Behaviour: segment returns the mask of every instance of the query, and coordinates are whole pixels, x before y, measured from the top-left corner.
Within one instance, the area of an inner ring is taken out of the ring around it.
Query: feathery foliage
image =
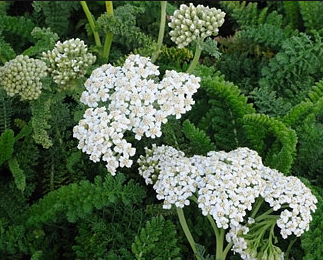
[[[132,250],[135,255],[137,260],[180,260],[180,249],[177,243],[176,233],[175,225],[169,220],[165,220],[163,216],[159,215],[146,222],[146,225],[140,230],[140,234],[136,236],[132,245]]]
[[[101,35],[105,35],[108,33],[112,33],[114,38],[114,43],[117,47],[119,45],[123,46],[123,50],[126,54],[131,50],[138,47],[142,48],[145,46],[153,46],[157,44],[146,34],[142,32],[140,28],[136,24],[136,15],[143,13],[144,9],[128,4],[124,4],[126,5],[117,7],[114,11],[114,15],[112,16],[106,13],[100,15],[97,20],[97,26],[98,30]],[[115,60],[112,56],[112,61]]]
[[[192,118],[200,118],[199,122],[196,123],[192,121],[198,128],[205,131],[211,138],[211,139],[216,145],[218,149],[232,149],[236,147],[244,145],[246,140],[245,141],[241,120],[245,114],[254,113],[254,109],[245,96],[241,92],[239,88],[231,82],[225,80],[223,75],[217,73],[213,76],[203,76],[203,70],[196,70],[196,74],[201,77],[201,90],[204,94],[200,94],[204,96],[205,102],[201,103],[201,109],[205,110],[203,115],[189,117]],[[197,102],[196,109],[199,110],[199,105]],[[194,113],[195,108],[193,108],[193,113]]]
[[[259,81],[259,90],[254,91],[253,96],[256,105],[260,105],[266,97],[257,93],[263,88],[267,88],[269,92],[274,91],[277,98],[281,97],[285,103],[289,103],[292,105],[296,105],[305,99],[312,85],[323,77],[321,68],[323,53],[323,46],[322,39],[317,33],[314,38],[301,32],[300,35],[289,38],[283,42],[281,51],[272,58],[267,67],[262,68],[262,77]],[[281,109],[281,111],[276,111],[278,116],[283,116],[288,111]],[[277,107],[274,104],[273,107]]]
[[[319,80],[321,81],[315,82],[314,87],[313,85],[310,91],[309,90],[308,97],[306,99],[306,100],[310,100],[311,102],[315,103],[320,99],[323,97],[323,79]]]
[[[10,129],[7,129],[1,134],[0,139],[0,166],[6,161],[10,159],[12,156],[14,149],[14,131]]]
[[[65,35],[75,28],[71,28],[71,23],[70,18],[74,11],[80,10],[80,5],[78,1],[32,1],[32,5],[36,13],[40,13],[43,15],[44,25],[46,27],[51,28],[51,31],[61,36]]]
[[[314,103],[310,101],[302,102],[291,110],[283,119],[284,123],[295,129],[298,137],[297,152],[293,168],[293,172],[295,175],[304,177],[310,180],[312,184],[323,187],[323,181],[322,183],[321,173],[323,166],[322,156],[323,152],[322,146],[323,146],[322,122],[323,114],[323,96]],[[315,90],[316,86],[313,87]]]
[[[301,14],[305,29],[305,33],[306,32],[312,35],[313,31],[321,31],[322,33],[322,27],[323,19],[321,13],[322,15],[323,9],[323,3],[320,1],[297,1],[300,10],[299,10]]]
[[[286,23],[291,27],[294,29],[301,29],[302,27],[303,22],[302,17],[300,11],[300,2],[298,1],[282,1],[284,9],[284,11],[286,15],[285,19],[287,20]]]
[[[50,49],[50,50],[54,48],[56,42],[59,38],[57,34],[52,32],[50,28],[44,28],[36,27],[31,31],[31,36],[37,40],[34,45],[30,47],[23,52],[23,55],[26,55],[30,57],[35,55],[40,56],[42,52],[44,52]]]
[[[239,29],[244,29],[249,27],[250,26],[255,26],[259,24],[263,23],[263,19],[265,18],[267,11],[268,13],[268,8],[266,7],[260,10],[259,10],[257,2],[237,1],[220,1],[220,5],[226,13],[229,13],[230,15],[234,20],[237,24]]]
[[[204,131],[199,129],[192,124],[189,120],[190,119],[186,119],[183,123],[183,129],[182,131],[184,132],[185,136],[189,141],[189,146],[188,144],[189,150],[185,153],[190,154],[197,154],[206,155],[209,151],[213,151],[216,150],[216,146],[212,142],[210,138],[206,134]]]
[[[51,118],[50,109],[51,104],[52,100],[51,99],[51,95],[47,94],[42,94],[37,100],[33,101],[30,102],[32,114],[32,120],[31,118],[33,130],[34,133],[33,136],[37,144],[41,144],[44,148],[48,148],[52,145],[52,141],[47,131],[49,128],[50,130],[50,126],[47,121]]]
[[[256,150],[264,160],[264,164],[286,174],[290,174],[290,172],[296,153],[297,136],[295,131],[291,128],[287,126],[281,121],[263,114],[246,114],[243,118],[243,126],[246,134],[252,144],[252,149]]]
[[[6,94],[4,89],[0,88],[0,133],[4,132],[7,129],[11,128],[12,121],[11,123],[11,121],[13,113],[12,102],[12,98],[11,98]]]
[[[51,225],[51,223],[60,223],[66,218],[70,223],[74,223],[78,220],[85,220],[89,221],[92,213],[97,210],[101,211],[112,207],[116,210],[113,205],[120,205],[117,210],[121,211],[120,216],[123,214],[124,207],[140,204],[145,196],[145,192],[143,188],[131,180],[127,182],[124,174],[119,173],[115,176],[108,175],[103,178],[99,176],[95,178],[93,183],[86,180],[61,187],[60,189],[51,192],[46,195],[28,209],[25,214],[18,217],[22,222],[14,225],[3,225],[0,241],[0,252],[4,255],[10,253],[22,252],[26,254],[31,254],[33,250],[37,251],[37,246],[42,247],[43,250],[56,250],[48,248],[46,233],[47,225]],[[40,241],[34,238],[41,238]]]
[[[2,35],[1,30],[0,33],[0,62],[4,64],[8,61],[15,58],[16,56],[16,54],[14,50],[11,46],[11,44],[7,43]]]

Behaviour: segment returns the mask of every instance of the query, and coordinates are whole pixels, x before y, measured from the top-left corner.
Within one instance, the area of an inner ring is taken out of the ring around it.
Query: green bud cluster
[[[224,22],[225,13],[219,9],[206,7],[202,5],[197,5],[196,7],[190,2],[189,6],[182,4],[179,9],[174,12],[173,16],[171,16],[171,22],[167,23],[172,30],[170,32],[171,40],[175,42],[178,46],[178,48],[183,48],[188,45],[192,42],[202,40],[209,36],[218,34],[219,30],[218,28],[222,26]]]
[[[82,77],[85,75],[88,68],[91,65],[96,61],[96,57],[90,53],[88,53],[88,49],[84,42],[77,38],[64,41],[63,43],[59,41],[55,44],[55,48],[51,51],[43,52],[43,60],[49,61],[50,66],[49,71],[55,81],[60,89],[65,89],[69,88],[70,83],[74,80]]]
[[[9,96],[13,96],[18,93],[21,97],[21,100],[33,100],[38,98],[41,93],[42,85],[41,78],[46,77],[47,75],[47,69],[46,63],[41,60],[31,58],[25,55],[17,55],[16,58],[9,61],[4,64],[4,66],[0,67],[0,83],[3,87]]]

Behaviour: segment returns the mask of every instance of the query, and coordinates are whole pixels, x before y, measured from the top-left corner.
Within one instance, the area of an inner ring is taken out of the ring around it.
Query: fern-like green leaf
[[[45,27],[51,28],[52,32],[56,33],[60,36],[65,35],[71,30],[70,25],[71,27],[71,22],[70,18],[74,10],[79,10],[80,6],[78,1],[33,1],[32,5],[33,5],[35,12],[43,14],[45,22]]]
[[[303,21],[302,20],[300,10],[300,6],[299,1],[282,1],[284,9],[286,16],[287,23],[293,28],[296,29],[300,29]]]
[[[9,32],[11,33],[9,34],[15,34],[27,39],[30,38],[30,34],[31,32],[35,26],[31,19],[29,19],[23,16],[0,16],[0,31]]]
[[[13,130],[9,129],[7,129],[1,134],[0,139],[0,166],[6,161],[10,159],[12,156],[14,149],[14,134]]]
[[[11,45],[7,42],[6,42],[4,38],[1,34],[1,30],[0,32],[0,62],[4,64],[8,61],[15,58],[16,56],[16,54],[14,50]]]
[[[28,214],[29,216],[27,223],[32,226],[44,223],[54,222],[63,217],[67,218],[68,221],[73,223],[78,219],[86,217],[95,209],[101,209],[104,207],[117,203],[126,203],[130,201],[134,203],[138,203],[141,201],[145,194],[141,187],[136,184],[132,181],[128,182],[126,186],[124,186],[125,176],[120,173],[115,176],[107,175],[104,180],[98,176],[95,178],[94,183],[85,180],[78,183],[69,184],[47,194],[35,204],[31,207]]]
[[[205,132],[195,127],[188,119],[183,122],[183,131],[185,135],[185,136],[190,142],[189,146],[191,150],[191,153],[196,154],[206,155],[208,151],[216,150],[216,146],[212,142],[209,136],[207,136]]]
[[[98,29],[101,35],[105,35],[108,33],[112,33],[114,36],[114,42],[121,44],[125,47],[126,54],[135,48],[142,48],[146,46],[153,46],[157,43],[149,36],[142,32],[140,28],[136,26],[136,15],[143,13],[145,9],[128,4],[125,4],[125,5],[117,7],[114,11],[114,17],[106,13],[102,14],[97,20]]]
[[[323,97],[323,79],[319,80],[321,81],[316,82],[312,88],[309,92],[308,94],[308,98],[305,99],[314,102],[312,103],[316,103],[319,99]]]
[[[201,77],[201,91],[205,91],[204,97],[200,97],[207,102],[207,105],[203,107],[204,114],[195,116],[197,118],[201,120],[197,123],[195,123],[199,129],[203,130],[210,136],[212,141],[216,144],[218,149],[226,149],[228,150],[233,149],[239,146],[245,145],[245,139],[240,119],[246,114],[255,112],[255,111],[251,103],[248,103],[247,97],[243,95],[238,87],[231,82],[225,80],[223,75],[218,74],[213,76],[208,75],[204,75],[203,70],[197,67],[196,72],[195,70],[196,75]]]
[[[135,255],[137,260],[180,260],[180,249],[177,244],[176,231],[174,224],[169,220],[165,220],[163,216],[152,217],[152,219],[146,222],[146,226],[140,230],[140,234],[136,236],[134,241],[132,245],[132,250]]]
[[[0,133],[4,131],[5,129],[9,129],[11,126],[11,118],[13,113],[12,104],[11,98],[5,93],[5,90],[0,87]]]
[[[272,168],[274,168],[286,174],[289,174],[292,166],[293,161],[296,155],[297,136],[295,130],[294,130],[287,126],[282,122],[272,117],[262,114],[248,114],[243,117],[243,121],[245,132],[249,138],[253,146],[253,149],[257,151],[264,159],[264,164]]]
[[[226,13],[230,13],[230,14],[237,24],[239,25],[240,29],[244,29],[250,26],[254,26],[258,25],[258,13],[259,11],[257,2],[237,1],[220,1],[220,4]]]
[[[32,114],[32,118],[31,120],[34,134],[33,135],[34,139],[37,144],[41,144],[46,149],[52,146],[54,144],[53,143],[47,131],[51,127],[48,122],[51,117],[50,111],[52,100],[50,95],[43,94],[36,100],[34,100],[30,102]]]
[[[16,185],[19,190],[24,191],[26,187],[26,178],[24,172],[20,167],[18,162],[16,158],[10,158],[8,162],[9,168],[14,178],[14,181]]]
[[[50,50],[54,48],[55,44],[59,38],[57,34],[52,32],[50,28],[42,28],[36,27],[31,31],[31,36],[37,40],[37,41],[34,46],[32,46],[25,50],[22,54],[30,57],[36,55],[41,56],[41,53]]]
[[[295,127],[299,124],[302,124],[306,116],[312,111],[313,107],[313,103],[308,101],[309,102],[302,102],[299,104],[291,108],[288,113],[284,116],[282,120],[285,124],[294,128]]]
[[[323,6],[323,2],[321,1],[297,1],[299,5],[300,9],[300,12],[302,16],[302,19],[304,23],[305,30],[307,33],[311,33],[314,30],[318,31],[322,29],[323,17],[322,19]]]

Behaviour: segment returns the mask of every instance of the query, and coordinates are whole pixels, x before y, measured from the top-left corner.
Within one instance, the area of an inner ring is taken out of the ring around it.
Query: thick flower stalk
[[[42,88],[42,84],[41,79],[47,76],[47,69],[46,63],[38,59],[34,59],[29,57],[25,55],[18,55],[16,58],[9,61],[4,64],[4,66],[0,67],[0,83],[3,87],[9,96],[20,95],[21,100],[34,100],[38,98],[41,93]]]
[[[96,61],[96,56],[95,56],[88,52],[88,49],[83,40],[77,39],[70,39],[63,42],[58,41],[55,45],[55,47],[53,50],[42,53],[42,60],[49,62],[49,72],[57,84],[59,89],[65,89],[72,88],[73,86],[72,82],[76,79],[83,77],[86,73],[88,68]]]
[[[134,55],[130,55],[122,67],[115,67],[110,64],[106,64],[94,70],[85,83],[86,90],[81,94],[81,102],[90,107],[85,111],[84,118],[74,128],[74,137],[80,140],[78,148],[90,155],[90,159],[95,162],[102,160],[107,162],[107,167],[111,174],[115,174],[118,167],[129,167],[133,164],[130,157],[134,155],[135,149],[126,140],[126,135],[132,132],[138,141],[144,136],[154,138],[162,136],[161,125],[167,122],[167,117],[172,115],[178,118],[189,110],[194,103],[193,95],[199,87],[200,78],[186,73],[179,73],[175,71],[166,71],[162,80],[158,82],[159,71],[157,66],[151,63],[149,58]]]
[[[283,239],[293,234],[299,236],[309,229],[309,224],[312,219],[311,215],[316,209],[317,198],[310,191],[298,178],[291,176],[286,177],[276,170],[264,166],[260,156],[254,151],[248,148],[238,148],[230,152],[212,151],[205,156],[196,155],[187,159],[184,153],[172,147],[163,145],[158,147],[154,144],[151,149],[146,148],[146,156],[142,155],[138,160],[140,175],[144,177],[146,184],[152,184],[157,194],[157,199],[163,200],[163,207],[169,210],[172,206],[182,208],[190,204],[190,200],[196,202],[203,215],[211,219],[217,240],[222,246],[217,248],[217,259],[224,259],[228,251],[228,246],[235,252],[240,254],[243,259],[264,260],[283,259],[284,253],[280,248],[274,245],[277,239],[273,230],[277,226]],[[270,210],[256,216],[261,206],[265,201]],[[223,242],[225,238],[229,245],[222,250]],[[224,237],[224,229],[228,233]],[[185,229],[186,234],[190,233]]]

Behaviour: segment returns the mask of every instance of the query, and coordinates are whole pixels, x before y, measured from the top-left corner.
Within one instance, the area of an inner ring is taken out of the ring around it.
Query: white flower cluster
[[[254,246],[248,247],[253,243],[257,244],[259,240],[260,229],[264,227],[261,222],[257,222],[256,219],[249,218],[247,225],[243,224],[246,220],[246,214],[252,210],[253,204],[258,197],[263,198],[274,210],[285,209],[274,218],[265,219],[267,228],[270,221],[273,226],[277,224],[280,229],[283,239],[292,234],[299,236],[309,228],[309,224],[312,219],[311,214],[316,208],[317,199],[311,192],[298,178],[291,176],[286,177],[282,173],[263,165],[261,157],[254,151],[248,148],[238,148],[227,153],[222,151],[217,152],[211,151],[205,156],[196,155],[187,159],[184,153],[172,147],[163,145],[158,147],[154,144],[151,149],[146,148],[146,155],[138,157],[139,174],[144,177],[146,184],[152,184],[157,194],[157,198],[164,201],[163,207],[169,209],[173,204],[177,207],[183,207],[189,204],[189,199],[192,195],[197,196],[198,207],[202,210],[202,214],[212,216],[218,228],[228,229],[226,240],[233,243],[232,250],[240,254],[243,259],[256,259],[260,256]],[[279,259],[285,254],[273,244],[268,252],[269,257],[273,255]],[[254,227],[253,232],[249,234],[249,226]]]
[[[16,58],[9,61],[4,64],[4,66],[0,67],[0,82],[3,87],[9,96],[13,96],[18,93],[21,97],[21,100],[33,100],[38,98],[41,93],[42,85],[41,79],[47,76],[47,69],[46,63],[38,59],[34,59],[29,57],[25,55],[17,55]]]
[[[134,155],[135,149],[124,139],[126,130],[134,133],[137,140],[139,140],[144,136],[151,138],[161,137],[162,133],[161,130],[162,124],[167,123],[167,116],[174,115],[178,119],[183,114],[190,110],[194,102],[192,97],[199,87],[200,78],[186,73],[179,73],[175,71],[166,71],[163,79],[159,83],[154,80],[160,73],[157,66],[151,63],[149,58],[138,55],[130,55],[126,60],[123,67],[115,67],[109,64],[106,64],[94,70],[85,83],[86,90],[81,94],[81,102],[90,107],[85,111],[84,118],[74,128],[74,137],[80,140],[78,148],[90,155],[90,159],[96,162],[101,159],[107,162],[107,167],[111,174],[115,174],[118,167],[130,167],[133,161],[128,158]]]
[[[163,200],[163,208],[170,209],[172,205],[182,208],[186,205],[190,205],[188,198],[196,192],[198,181],[200,178],[198,169],[192,164],[189,158],[186,158],[184,153],[175,149],[175,148],[168,146],[156,146],[154,143],[152,149],[145,148],[146,156],[140,156],[138,161],[140,166],[139,169],[139,174],[144,177],[146,184],[152,184],[157,193],[157,199]]]
[[[175,42],[178,46],[178,48],[183,48],[189,44],[194,41],[203,40],[208,36],[215,35],[219,32],[218,28],[222,26],[224,22],[225,13],[219,9],[206,7],[200,4],[195,7],[191,2],[189,6],[184,4],[180,4],[180,9],[176,10],[171,18],[171,22],[168,23],[168,26],[172,29],[170,32],[171,40]]]
[[[224,152],[209,152],[203,163],[205,165],[201,170],[206,173],[199,183],[198,198],[198,207],[201,208],[203,216],[211,215],[219,228],[228,229],[231,225],[236,226],[243,221],[247,211],[252,209],[252,205],[263,189],[264,183],[259,172],[259,168],[262,164],[261,157],[254,151],[247,148],[239,148],[228,153]]]
[[[266,181],[266,185],[261,195],[270,206],[276,211],[287,206],[289,207],[280,213],[280,217],[277,221],[277,225],[281,230],[282,237],[285,238],[292,234],[299,236],[309,229],[309,225],[312,219],[311,212],[315,212],[316,208],[317,198],[312,194],[310,189],[303,184],[296,176],[285,176],[276,170],[265,167],[263,173],[263,177]]]
[[[50,65],[49,71],[52,75],[54,80],[58,85],[59,89],[65,89],[69,87],[69,82],[76,79],[84,76],[89,66],[93,64],[96,60],[96,56],[89,53],[87,47],[83,41],[77,38],[75,39],[70,39],[63,42],[63,43],[59,41],[55,44],[55,48],[53,50],[42,53],[42,59],[45,61],[49,61]]]
[[[188,198],[197,191],[198,201],[198,206],[202,211],[202,215],[211,215],[215,220],[218,227],[226,229],[231,225],[237,225],[242,222],[247,210],[251,210],[252,204],[259,195],[264,185],[264,181],[259,174],[259,166],[262,165],[261,160],[257,153],[247,148],[239,148],[229,153],[221,152],[211,152],[204,156],[200,156],[196,155],[190,158],[185,157],[184,153],[177,151],[171,147],[163,145],[159,147],[153,146],[151,150],[146,148],[146,156],[141,156],[138,161],[139,165],[139,174],[143,176],[147,184],[152,184],[157,193],[157,198],[161,200],[164,199],[164,208],[170,208],[172,204],[178,207],[183,207],[189,204]]]

